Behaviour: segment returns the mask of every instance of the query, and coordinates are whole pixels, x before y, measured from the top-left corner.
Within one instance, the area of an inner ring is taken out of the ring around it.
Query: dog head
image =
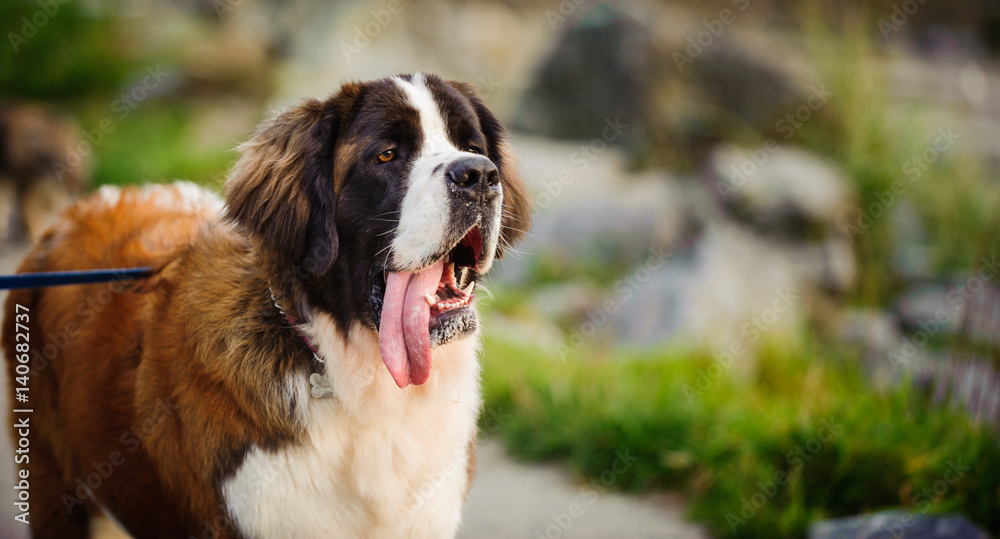
[[[265,123],[241,149],[242,154],[227,183],[227,217],[256,244],[257,249],[280,266],[304,269],[295,286],[301,309],[322,309],[346,330],[359,321],[378,333],[382,358],[397,385],[421,384],[429,377],[432,348],[472,334],[478,325],[472,305],[475,283],[529,227],[529,198],[513,159],[503,126],[466,83],[446,81],[432,75],[414,74],[346,85],[326,101],[309,100]]]

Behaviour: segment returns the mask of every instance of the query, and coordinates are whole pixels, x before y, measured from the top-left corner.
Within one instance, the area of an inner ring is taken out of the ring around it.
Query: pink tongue
[[[388,272],[379,333],[379,342],[382,359],[398,387],[403,388],[410,383],[417,385],[423,384],[429,376],[431,365],[431,352],[429,334],[430,307],[425,298],[429,294],[435,294],[443,272],[443,260],[416,274],[407,272]]]

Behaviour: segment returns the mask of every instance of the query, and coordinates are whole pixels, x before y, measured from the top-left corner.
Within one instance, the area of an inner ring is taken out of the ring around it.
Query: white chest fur
[[[222,487],[228,511],[244,535],[257,538],[283,537],[418,538],[445,538],[455,536],[468,480],[468,446],[473,437],[481,402],[476,335],[434,350],[431,378],[423,385],[398,389],[381,361],[375,334],[358,326],[345,339],[328,317],[320,316],[304,329],[321,350],[335,398],[315,399],[308,396],[309,382],[303,378],[289,384],[299,404],[299,419],[306,427],[301,442],[273,452],[253,447],[236,473]]]

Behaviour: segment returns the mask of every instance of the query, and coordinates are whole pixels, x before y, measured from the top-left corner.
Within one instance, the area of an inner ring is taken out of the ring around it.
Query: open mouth
[[[476,274],[475,269],[482,252],[482,236],[478,226],[474,226],[445,257],[442,274],[437,288],[433,294],[428,294],[425,298],[431,308],[430,312],[432,319],[451,310],[466,307],[471,303]]]
[[[416,272],[390,271],[386,273],[386,283],[379,328],[379,342],[382,359],[397,385],[402,388],[411,383],[417,385],[427,382],[431,366],[431,349],[473,333],[478,325],[471,307],[475,282],[478,277],[477,266],[482,254],[482,235],[478,226],[473,226],[445,256],[430,266]]]

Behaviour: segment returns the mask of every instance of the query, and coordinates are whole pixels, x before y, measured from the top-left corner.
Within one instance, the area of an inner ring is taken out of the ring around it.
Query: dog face
[[[257,249],[278,267],[303,269],[290,288],[299,311],[321,308],[346,330],[358,321],[378,332],[382,358],[398,386],[423,383],[429,375],[432,348],[473,333],[478,325],[472,305],[474,284],[528,227],[528,198],[506,141],[504,128],[468,85],[418,73],[345,86],[324,102],[310,100],[264,124],[242,150],[242,156],[227,183],[228,218],[256,243]]]

